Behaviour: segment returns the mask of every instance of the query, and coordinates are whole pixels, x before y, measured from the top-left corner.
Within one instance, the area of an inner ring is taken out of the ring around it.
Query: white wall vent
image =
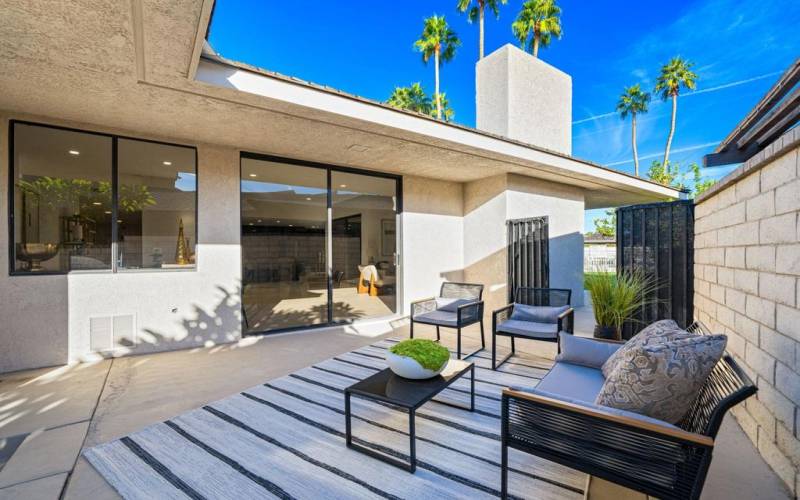
[[[94,317],[89,317],[90,335],[90,350],[94,352],[112,351],[117,349],[135,346],[137,342],[135,324],[135,315],[125,315]]]

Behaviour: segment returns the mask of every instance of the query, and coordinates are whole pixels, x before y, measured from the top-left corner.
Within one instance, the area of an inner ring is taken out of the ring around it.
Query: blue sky
[[[697,91],[679,98],[677,128],[670,160],[683,163],[698,162],[720,142],[800,54],[800,0],[708,0],[661,2],[650,1],[630,2],[560,0],[564,37],[540,52],[540,58],[573,76],[573,155],[628,172],[633,172],[629,122],[623,122],[613,111],[623,86],[639,83],[651,91],[660,66],[675,54],[693,61],[699,78]],[[256,0],[218,0],[209,42],[223,56],[374,99],[385,100],[394,87],[420,81],[429,92],[433,92],[433,67],[424,65],[412,46],[421,31],[424,18],[435,13],[444,15],[463,42],[453,61],[442,67],[441,81],[459,123],[474,127],[474,67],[477,57],[477,28],[455,9],[456,1],[409,0],[401,3],[358,0],[335,2],[312,0],[279,3]],[[670,105],[654,100],[648,114],[638,118],[638,145],[643,171],[654,158],[662,157],[669,125]],[[514,40],[510,28],[523,0],[511,0],[501,8],[499,20],[486,16],[486,54]],[[729,167],[706,170],[706,176],[718,178],[733,169]],[[590,210],[586,217],[586,230],[592,230],[591,219],[599,214]]]

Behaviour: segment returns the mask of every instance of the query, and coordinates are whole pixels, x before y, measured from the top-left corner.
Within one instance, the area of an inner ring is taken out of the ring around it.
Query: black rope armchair
[[[562,331],[573,334],[574,328],[574,309],[568,307],[560,313],[553,323],[523,322],[515,321],[512,317],[515,305],[561,307],[570,306],[571,301],[571,289],[531,288],[521,287],[516,290],[514,303],[508,305],[494,311],[492,318],[492,366],[495,370],[515,354],[515,338],[553,342],[558,342],[559,337],[558,333]],[[496,360],[496,345],[498,336],[511,337],[511,352],[498,362]]]
[[[416,322],[436,326],[437,341],[441,341],[440,332],[440,327],[457,329],[457,359],[463,359],[469,357],[485,349],[484,328],[483,322],[484,304],[482,300],[483,285],[479,284],[444,282],[441,286],[439,297],[434,297],[412,302],[411,307],[410,330],[410,337],[414,339],[414,326]],[[480,323],[481,343],[481,348],[461,357],[461,329],[476,323]]]
[[[716,366],[698,395],[691,409],[677,426],[636,419],[594,406],[586,406],[529,392],[507,389],[503,391],[501,432],[502,452],[502,497],[507,498],[508,449],[512,448],[538,456],[660,499],[696,499],[700,497],[711,461],[716,437],[726,411],[756,393],[757,388],[732,357],[726,354]],[[701,324],[695,323],[687,330],[700,334],[708,333]]]

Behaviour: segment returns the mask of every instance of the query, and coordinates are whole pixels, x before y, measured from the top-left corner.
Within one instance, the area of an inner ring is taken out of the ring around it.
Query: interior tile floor
[[[326,329],[263,337],[250,337],[236,344],[106,360],[95,363],[18,372],[0,376],[0,448],[22,441],[0,471],[0,499],[110,499],[119,497],[79,454],[83,448],[118,438],[141,428],[341,353],[372,343],[377,338],[349,333],[343,329]],[[782,499],[790,497],[781,482],[760,457],[737,423],[729,415],[722,428],[703,499]],[[518,349],[549,357],[555,356],[555,344],[519,341]],[[578,334],[590,336],[593,322],[589,308],[580,308],[576,320]],[[386,336],[408,336],[408,327],[400,320]],[[477,341],[478,326],[465,330],[471,345]],[[414,331],[420,336],[435,336],[434,329],[421,326]],[[443,330],[444,342],[454,341],[454,337]]]
[[[243,301],[248,331],[253,332],[295,327],[299,325],[320,324],[328,321],[327,288],[304,288],[282,284],[264,283],[264,284],[246,284]],[[374,296],[364,293],[358,294],[356,286],[345,286],[333,289],[333,321],[349,321],[390,316],[395,313],[395,296],[389,294]]]

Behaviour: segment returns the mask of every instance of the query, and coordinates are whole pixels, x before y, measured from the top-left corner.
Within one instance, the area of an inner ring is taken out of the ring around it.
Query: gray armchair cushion
[[[458,323],[457,320],[457,313],[439,310],[432,311],[417,315],[413,317],[414,321],[436,324],[444,326],[456,327]]]
[[[557,324],[545,323],[538,323],[534,322],[509,319],[497,326],[497,331],[533,338],[538,338],[555,339],[558,333]]]
[[[639,421],[658,425],[665,428],[674,429],[679,429],[678,427],[667,422],[646,416],[638,413],[600,405],[591,402],[587,402],[579,399],[567,397],[557,393],[553,393],[540,389],[540,385],[535,388],[521,388],[511,387],[516,390],[527,392],[581,406],[591,409],[603,411],[618,416],[631,418]],[[568,432],[572,433],[574,429],[569,429]]]
[[[633,412],[676,424],[687,414],[709,375],[723,355],[727,340],[725,335],[703,335],[655,345],[646,345],[627,350],[605,382],[594,403]]]
[[[596,369],[600,369],[610,356],[620,348],[622,344],[600,341],[589,338],[578,337],[561,331],[559,335],[561,351],[556,357],[556,361],[561,362],[566,362]]]
[[[513,309],[510,319],[520,321],[526,321],[540,323],[557,323],[560,314],[569,309],[569,306],[560,306],[556,307],[546,306],[533,306],[515,303]]]
[[[593,404],[599,393],[605,381],[600,370],[574,364],[558,362],[553,367],[537,385],[537,390],[546,391],[561,396],[578,400]]]
[[[471,303],[477,301],[474,299],[469,299],[447,298],[438,297],[434,300],[436,300],[436,306],[437,310],[448,312],[457,312],[459,306]]]
[[[602,367],[603,375],[607,378],[627,351],[642,346],[659,344],[675,340],[682,338],[686,338],[693,335],[681,329],[674,320],[668,319],[654,322],[643,329],[633,337],[621,348],[611,355]]]

